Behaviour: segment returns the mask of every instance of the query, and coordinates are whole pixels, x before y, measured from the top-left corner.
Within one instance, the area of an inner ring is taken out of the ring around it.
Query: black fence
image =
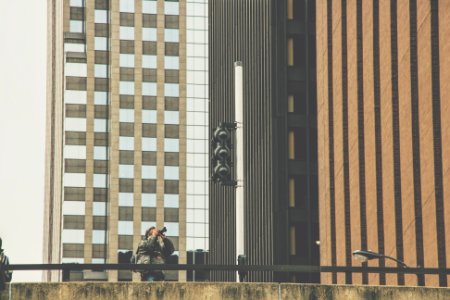
[[[65,263],[61,264],[13,264],[6,266],[6,270],[20,271],[43,270],[78,271],[87,270],[95,271],[118,270],[129,270],[133,271],[150,270],[168,270],[191,271],[228,271],[251,272],[284,272],[307,273],[374,273],[417,274],[440,275],[450,275],[450,269],[432,268],[408,268],[386,267],[369,267],[325,266],[295,265],[222,265],[200,264],[130,264],[90,264]]]

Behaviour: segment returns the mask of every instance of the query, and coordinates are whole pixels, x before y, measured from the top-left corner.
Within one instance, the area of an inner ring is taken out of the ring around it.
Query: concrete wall
[[[426,299],[450,299],[450,288],[394,287],[384,286],[329,285],[289,284],[263,283],[246,283],[242,284],[228,283],[105,283],[84,282],[86,283],[13,283],[10,288],[7,284],[6,289],[0,293],[0,300],[15,299],[40,300],[47,299],[106,300],[137,299],[141,300],[148,299],[168,299],[173,300],[182,299],[186,300],[195,299],[306,299],[312,300],[317,299],[388,299],[403,300]]]

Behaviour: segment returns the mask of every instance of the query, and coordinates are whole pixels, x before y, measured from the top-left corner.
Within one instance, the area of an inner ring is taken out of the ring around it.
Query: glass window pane
[[[179,180],[179,167],[169,166],[165,166],[164,169],[164,179],[171,180]]]
[[[118,221],[118,234],[121,235],[133,235],[133,221]]]
[[[165,41],[168,42],[179,42],[179,30],[177,29],[165,29],[164,31]]]
[[[86,104],[87,102],[87,93],[88,92],[84,91],[66,90],[64,95],[64,99],[65,103],[76,104]]]
[[[156,194],[142,193],[141,196],[142,197],[141,202],[142,207],[156,207]]]
[[[123,40],[133,40],[135,39],[134,34],[134,27],[120,26],[120,39]]]
[[[97,132],[107,132],[107,120],[105,119],[94,119],[94,131]]]
[[[106,216],[106,202],[93,202],[93,215],[96,216]]]
[[[65,69],[64,71],[66,76],[85,77],[87,76],[87,65],[84,63],[66,63],[65,65]]]
[[[164,95],[167,97],[179,97],[179,84],[169,83],[165,83],[164,86]]]
[[[134,95],[134,82],[126,81],[120,81],[119,89],[119,93],[122,95]]]
[[[179,57],[177,56],[165,56],[164,59],[165,69],[179,69]]]
[[[179,139],[164,138],[164,151],[167,152],[179,152]]]
[[[64,186],[71,187],[85,187],[86,185],[86,175],[81,173],[65,173],[64,176]]]
[[[107,174],[94,174],[93,177],[93,187],[98,188],[106,188],[107,186]]]
[[[132,193],[119,193],[119,206],[128,207],[133,207],[134,205],[134,194]]]
[[[179,112],[177,111],[164,111],[164,123],[167,124],[179,124]]]
[[[83,4],[84,0],[70,0],[70,6],[73,7],[81,7],[85,6]]]
[[[68,146],[64,146],[64,158],[69,159],[86,159],[86,146],[70,145],[66,145]]]
[[[142,85],[142,95],[147,96],[156,96],[157,94],[157,84],[152,82],[143,82]]]
[[[120,0],[120,12],[125,12],[134,13],[134,0]]]
[[[107,47],[108,43],[108,38],[104,37],[95,37],[94,44],[94,50],[101,50],[105,51],[109,49]]]
[[[134,178],[134,166],[132,165],[119,165],[119,178]]]
[[[120,67],[134,67],[134,54],[120,54]]]
[[[99,105],[107,105],[108,103],[108,97],[107,92],[99,92],[95,91],[94,94],[94,104]]]
[[[164,13],[167,15],[179,15],[179,2],[165,1],[164,4]]]
[[[179,195],[175,194],[164,194],[164,207],[173,208],[179,208]]]
[[[63,201],[63,205],[62,212],[63,215],[85,215],[85,202],[83,201]]]
[[[95,18],[95,23],[108,23],[108,17],[107,10],[95,10],[95,15],[94,20]]]
[[[151,166],[143,165],[142,168],[142,178],[145,179],[156,179],[156,166]]]
[[[71,43],[65,43],[64,46],[64,51],[67,52],[85,52],[85,44]]]
[[[157,120],[157,114],[156,110],[142,110],[142,123],[147,123],[156,124]]]
[[[86,131],[86,119],[82,118],[66,118],[64,121],[64,130],[67,131]]]
[[[108,65],[104,65],[96,64],[94,66],[94,76],[98,78],[107,78]]]
[[[106,231],[104,230],[92,230],[92,243],[95,244],[104,244],[106,241]]]
[[[164,225],[167,229],[167,236],[179,236],[179,223],[171,222],[165,222]]]
[[[101,146],[94,146],[94,160],[107,160],[108,148],[109,147]]]
[[[80,21],[70,20],[70,32],[82,33],[83,31],[83,21]]]
[[[156,55],[142,55],[142,66],[143,68],[147,68],[156,69],[157,67],[157,59]]]
[[[142,27],[142,40],[145,41],[157,41],[157,29],[155,28],[148,28],[144,27],[143,29]]]
[[[120,109],[119,112],[119,121],[122,122],[134,122],[134,109]]]
[[[157,1],[152,0],[152,1],[147,0],[143,0],[142,5],[142,12],[148,14],[156,14],[157,12]]]
[[[64,229],[62,232],[61,242],[64,243],[84,243],[84,230],[72,229]]]
[[[121,137],[123,136],[119,137],[119,150],[134,150],[134,137]]]
[[[157,139],[155,138],[149,138],[143,137],[142,140],[142,151],[156,151],[157,145]]]

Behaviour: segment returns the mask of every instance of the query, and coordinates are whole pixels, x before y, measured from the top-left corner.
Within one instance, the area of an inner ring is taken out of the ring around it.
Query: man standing
[[[155,227],[151,227],[146,231],[145,236],[141,241],[138,246],[136,258],[136,264],[164,264],[167,257],[171,255],[174,251],[174,247],[172,241],[164,235],[165,227],[161,230],[157,230]],[[160,270],[152,270],[148,271],[141,271],[141,281],[161,281],[165,279],[164,273]]]
[[[5,269],[5,267],[9,265],[9,261],[8,257],[4,254],[4,249],[2,249],[2,240],[0,237],[0,290],[3,290],[4,288],[4,283],[6,282],[10,282],[12,278],[12,272],[8,270]]]

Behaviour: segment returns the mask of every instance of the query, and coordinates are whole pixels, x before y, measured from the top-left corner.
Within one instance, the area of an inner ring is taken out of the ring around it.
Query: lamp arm
[[[389,259],[390,259],[396,262],[400,265],[405,268],[409,268],[408,267],[404,262],[399,260],[395,258],[390,256],[385,255],[382,257]]]

